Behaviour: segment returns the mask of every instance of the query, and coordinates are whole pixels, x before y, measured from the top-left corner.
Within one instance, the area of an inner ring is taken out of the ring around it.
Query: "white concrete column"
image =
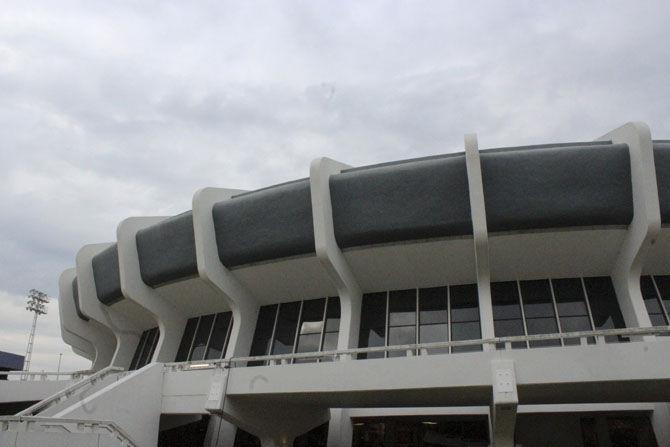
[[[341,315],[338,340],[338,349],[354,348],[358,346],[362,295],[361,289],[335,238],[329,182],[330,176],[339,173],[349,166],[327,158],[319,158],[312,162],[310,168],[310,184],[316,255],[337,289],[341,306]],[[346,409],[330,409],[330,416],[328,442],[329,446],[345,447],[351,445],[352,439],[351,420]]]
[[[357,348],[360,323],[360,309],[362,297],[361,288],[337,243],[335,238],[329,182],[330,176],[338,173],[349,166],[327,158],[319,158],[312,162],[310,168],[310,184],[316,255],[336,287],[340,296],[341,314],[338,343],[338,349]]]
[[[480,316],[482,335],[483,339],[495,337],[491,294],[489,251],[487,223],[481,166],[477,138],[476,134],[466,134],[465,139],[465,153],[473,231],[473,235],[476,265]],[[488,350],[496,349],[491,345],[485,345],[483,349]]]
[[[59,296],[58,300],[61,334],[64,341],[73,348],[76,353],[92,361],[92,369],[96,366],[98,370],[108,365],[99,365],[103,361],[110,362],[113,352],[110,345],[106,354],[104,350],[104,341],[98,341],[102,334],[103,337],[107,334],[96,332],[93,326],[88,324],[78,316],[74,302],[73,285],[73,281],[76,276],[76,269],[68,269],[61,274],[59,280]],[[96,341],[101,344],[100,349],[95,345]],[[100,362],[96,362],[96,357],[100,357]],[[111,333],[105,338],[111,339]]]
[[[174,360],[187,319],[167,300],[142,280],[136,238],[137,232],[142,229],[155,224],[165,219],[165,217],[135,217],[126,219],[119,224],[117,232],[120,278],[122,291],[125,297],[147,310],[154,318],[159,329],[159,339],[153,356],[152,361],[169,362]]]
[[[250,350],[256,323],[259,305],[256,299],[252,294],[220,261],[217,245],[212,211],[215,203],[228,200],[235,194],[242,192],[238,190],[211,188],[205,188],[195,193],[193,200],[193,220],[198,271],[201,278],[221,293],[222,298],[226,300],[231,308],[233,315],[233,324],[225,357],[247,356]]]
[[[670,446],[670,403],[664,402],[654,404],[654,409],[651,416],[651,421],[656,439],[659,446]]]
[[[93,257],[111,245],[108,243],[87,245],[81,248],[76,257],[76,268],[80,307],[85,315],[110,331],[114,336],[116,342],[110,365],[128,368],[140,337],[142,330],[124,315],[120,315],[109,306],[105,306],[98,300],[93,272],[92,261]]]
[[[514,362],[513,360],[494,360],[491,362],[492,372],[492,379],[493,389],[491,411],[491,437],[492,445],[496,447],[514,447],[514,439],[518,399]]]
[[[603,136],[598,140],[610,140],[614,143],[628,144],[630,157],[634,215],[616,261],[611,275],[618,299],[627,327],[651,327],[651,322],[641,294],[640,283],[641,268],[646,255],[658,236],[661,226],[660,209],[653,152],[653,147],[650,129],[646,124],[639,122],[630,122]]]

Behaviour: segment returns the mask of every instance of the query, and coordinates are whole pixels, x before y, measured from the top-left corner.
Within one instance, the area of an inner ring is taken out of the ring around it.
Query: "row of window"
[[[473,284],[417,289],[412,289],[364,294],[362,303],[359,347],[393,346],[406,344],[469,340],[481,338],[477,285]],[[359,358],[378,358],[386,356],[404,356],[405,352],[391,352],[387,354],[380,352],[359,355]],[[481,346],[452,347],[452,352],[481,350]]]
[[[157,327],[156,327],[143,331],[130,364],[129,370],[134,370],[139,369],[151,362],[157,345],[160,333]]]
[[[610,276],[497,282],[491,283],[491,293],[495,336],[500,337],[558,333],[619,328],[626,328]],[[369,347],[481,339],[477,284],[466,284],[439,287],[390,291],[364,294],[361,311],[359,347]],[[336,350],[340,317],[340,304],[338,296],[262,306],[259,312],[250,354],[255,356]],[[175,361],[192,361],[221,358],[225,352],[232,324],[231,311],[188,319]],[[667,325],[670,320],[670,276],[644,276],[641,280],[641,290],[653,325]],[[144,333],[133,359],[134,368],[138,368],[149,362],[159,335],[155,328]],[[513,348],[580,344],[578,339],[513,342]],[[359,358],[373,358],[403,356],[404,352],[362,354]],[[481,350],[481,346],[451,347],[451,352]],[[606,337],[606,342],[627,341],[623,337]],[[430,353],[450,352],[445,348]],[[596,343],[592,337],[588,342]]]
[[[222,313],[204,315],[197,317],[190,318],[187,322],[185,328],[176,356],[175,361],[195,361],[215,359],[219,359],[223,357],[228,343],[232,326],[232,312],[220,312]]]
[[[260,309],[251,349],[250,356],[255,356],[335,350],[337,346],[340,318],[340,302],[338,297],[329,297],[316,299],[263,306]]]
[[[588,278],[572,278],[498,282],[491,284],[491,292],[495,333],[497,337],[560,333],[601,329],[624,328],[625,324],[618,303],[613,285],[609,277],[592,277]],[[579,339],[558,340],[530,341],[530,347],[543,346],[554,346],[580,344]],[[527,347],[526,342],[513,343],[513,348]],[[618,337],[608,337],[606,341],[616,341]],[[595,344],[595,339],[591,338],[587,342]]]
[[[626,327],[610,277],[592,277],[498,282],[491,284],[491,290],[495,335],[499,337],[545,334]],[[480,339],[481,335],[477,288],[476,284],[402,290],[364,294],[362,302],[359,347],[392,346],[396,345]],[[559,346],[563,344],[580,344],[578,339],[535,341],[530,343],[530,347],[543,346]],[[404,352],[385,353],[362,354],[361,358],[378,358],[386,356],[405,356]],[[451,347],[451,352],[481,350],[481,346]],[[512,344],[515,348],[528,347],[526,341]],[[618,337],[608,337],[607,341],[616,341]],[[434,351],[449,352],[444,349]]]

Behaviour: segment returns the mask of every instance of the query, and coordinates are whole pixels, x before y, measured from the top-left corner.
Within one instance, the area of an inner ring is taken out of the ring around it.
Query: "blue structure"
[[[24,362],[24,356],[10,353],[2,351],[0,351],[0,371],[9,371],[22,370]],[[8,376],[4,375],[0,375],[0,380],[6,380]]]

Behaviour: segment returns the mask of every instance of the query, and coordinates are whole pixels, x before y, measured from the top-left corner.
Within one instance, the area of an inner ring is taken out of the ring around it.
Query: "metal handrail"
[[[26,423],[30,422],[45,426],[62,426],[65,424],[76,424],[77,426],[92,427],[107,429],[111,435],[121,442],[124,447],[136,447],[138,446],[129,434],[113,421],[65,418],[58,418],[34,416],[22,416],[17,415],[13,416],[0,416],[0,425],[6,431],[9,427],[10,423]]]
[[[164,363],[165,368],[181,370],[192,369],[204,369],[222,367],[243,367],[248,362],[265,362],[286,364],[290,361],[300,359],[345,358],[353,358],[359,354],[395,352],[404,351],[410,353],[427,351],[433,349],[441,349],[459,347],[494,345],[503,344],[506,350],[510,348],[512,343],[568,339],[585,339],[592,338],[601,339],[608,336],[640,337],[670,333],[670,326],[657,326],[653,327],[610,329],[547,334],[499,337],[481,339],[387,346],[356,348],[328,351],[259,356],[236,357],[227,359]]]
[[[108,366],[87,377],[86,377],[75,383],[31,406],[16,414],[16,416],[31,416],[40,411],[42,411],[55,403],[60,402],[62,398],[68,398],[79,389],[88,384],[91,384],[111,373],[124,371],[122,367]]]
[[[77,379],[83,376],[89,375],[94,373],[96,371],[90,370],[82,370],[78,371],[65,372],[41,371],[40,372],[34,371],[4,371],[0,372],[0,375],[15,376],[19,376],[22,381],[29,380],[31,377],[34,381],[38,376],[41,380],[46,380],[47,377],[55,376],[58,379],[61,375],[65,378],[69,377],[73,379]]]

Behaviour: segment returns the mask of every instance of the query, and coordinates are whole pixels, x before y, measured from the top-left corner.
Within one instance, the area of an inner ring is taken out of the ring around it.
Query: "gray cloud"
[[[478,131],[482,147],[592,139],[628,120],[646,120],[657,137],[670,137],[668,82],[669,55],[665,22],[670,6],[667,2],[503,2],[313,2],[124,2],[8,2],[0,13],[0,231],[0,300],[16,305],[28,288],[38,287],[55,296],[59,272],[73,265],[75,252],[85,243],[113,240],[117,223],[126,216],[172,214],[188,209],[193,191],[204,186],[225,186],[250,189],[306,176],[311,159],[325,155],[356,165],[460,150],[464,133]],[[5,314],[0,317],[2,349],[21,352],[29,314],[12,316],[27,323],[13,327]]]

